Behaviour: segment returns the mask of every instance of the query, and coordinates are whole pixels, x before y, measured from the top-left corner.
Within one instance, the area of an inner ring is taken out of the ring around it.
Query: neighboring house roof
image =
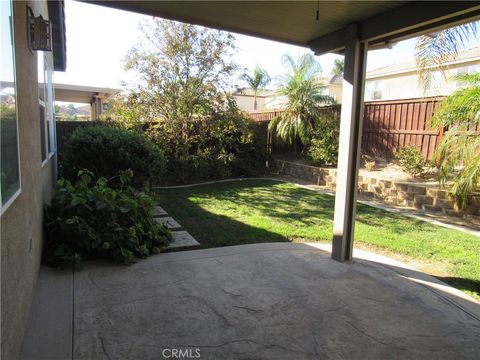
[[[236,91],[232,93],[232,95],[241,96],[255,96],[254,91],[250,88],[240,88],[236,90]],[[257,92],[257,97],[266,97],[271,95],[275,92],[273,90],[263,89],[259,89]]]
[[[330,78],[329,83],[329,84],[342,85],[343,81],[343,76],[339,75],[334,75]]]
[[[367,79],[402,73],[417,71],[417,68],[415,60],[411,60],[409,61],[403,62],[383,67],[367,72],[366,77]],[[459,52],[457,56],[451,61],[445,64],[446,66],[454,64],[457,64],[474,60],[480,60],[480,47],[475,47],[470,49]]]
[[[332,76],[320,76],[318,79],[321,85],[342,85],[343,78],[342,76],[334,75]]]

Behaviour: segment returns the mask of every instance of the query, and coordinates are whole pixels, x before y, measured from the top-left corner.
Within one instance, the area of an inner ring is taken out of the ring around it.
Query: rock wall
[[[397,181],[390,179],[383,179],[377,174],[367,175],[363,174],[358,176],[358,191],[365,197],[383,201],[387,203],[408,208],[413,208],[433,213],[462,218],[475,224],[480,225],[480,194],[473,194],[471,198],[470,204],[465,210],[460,210],[446,190],[442,189],[437,185]],[[337,168],[326,168],[318,167],[275,159],[272,163],[271,170],[279,174],[290,176],[310,181],[315,184],[331,190],[335,190],[336,184]]]

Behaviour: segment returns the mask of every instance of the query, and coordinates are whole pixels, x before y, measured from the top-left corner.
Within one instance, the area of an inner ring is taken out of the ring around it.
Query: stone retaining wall
[[[472,195],[470,205],[461,212],[451,197],[449,196],[447,191],[435,185],[382,179],[377,174],[363,174],[361,173],[358,178],[358,191],[365,197],[383,201],[393,205],[422,210],[434,213],[462,218],[475,224],[480,225],[480,194]],[[324,168],[318,167],[275,159],[272,163],[271,169],[273,172],[306,180],[334,191],[336,184],[337,168]]]

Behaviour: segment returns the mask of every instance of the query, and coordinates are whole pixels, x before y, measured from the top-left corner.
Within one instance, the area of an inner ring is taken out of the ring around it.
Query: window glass
[[[38,82],[39,106],[39,113],[40,129],[41,161],[45,161],[47,158],[47,141],[45,121],[46,121],[46,85],[45,68],[44,53],[38,50],[37,54],[38,64],[37,62]]]
[[[468,68],[468,73],[471,74],[477,73],[480,72],[480,65],[476,64],[474,65],[470,65]]]
[[[383,81],[379,80],[374,82],[373,93],[373,100],[377,100],[382,99],[383,91]]]
[[[13,39],[13,26],[12,5],[12,1],[0,1],[0,25],[1,49],[0,53],[1,59],[0,76],[0,144],[1,156],[0,163],[1,205],[4,206],[20,188],[19,163],[17,128],[15,78],[15,69]]]
[[[46,115],[48,138],[48,150],[49,154],[53,154],[56,150],[55,137],[55,124],[54,103],[55,99],[54,99],[53,76],[53,67],[50,61],[46,61],[45,73],[46,83],[46,99],[47,101],[46,105],[46,109],[47,117]]]
[[[40,127],[41,149],[41,158],[42,162],[46,160],[48,155],[54,154],[56,148],[55,137],[54,105],[53,104],[54,100],[53,79],[53,68],[48,57],[48,53],[38,52],[38,83],[39,95]]]
[[[444,82],[444,76],[441,71],[433,71],[426,74],[425,85],[425,90],[427,90],[430,95],[434,95],[435,94],[440,95],[442,92],[442,86]]]

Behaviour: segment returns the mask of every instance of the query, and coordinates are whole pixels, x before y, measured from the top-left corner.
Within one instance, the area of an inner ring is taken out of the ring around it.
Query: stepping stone
[[[159,206],[155,206],[154,211],[154,217],[158,217],[167,216],[168,214],[163,208]]]
[[[173,240],[166,249],[174,249],[185,248],[196,247],[200,246],[199,242],[194,239],[187,231],[175,231],[177,232],[172,232]]]
[[[181,229],[181,225],[175,220],[171,217],[164,217],[160,218],[155,218],[154,220],[158,223],[166,226],[168,229],[173,230],[177,230]]]

